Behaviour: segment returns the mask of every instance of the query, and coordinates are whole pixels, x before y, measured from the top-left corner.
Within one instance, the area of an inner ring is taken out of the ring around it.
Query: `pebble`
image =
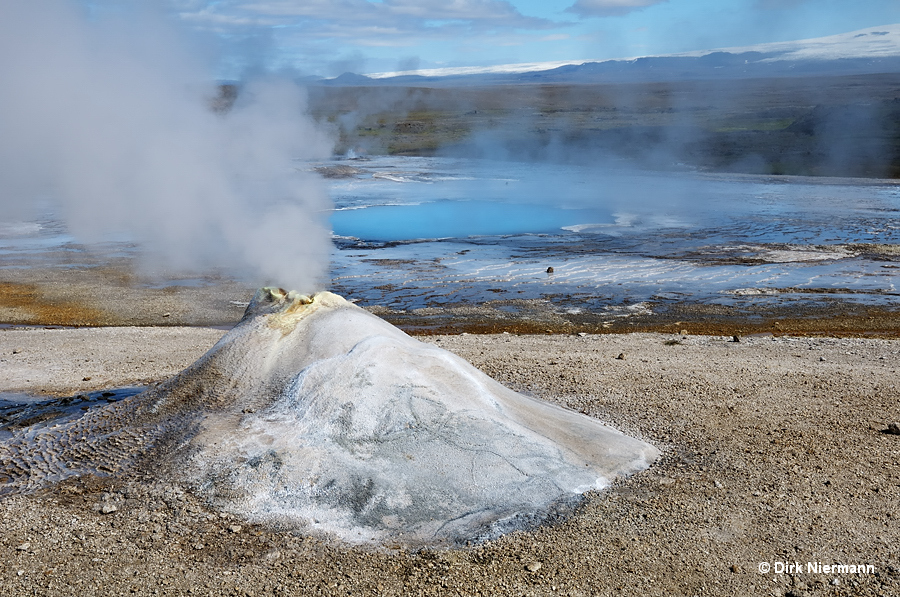
[[[618,360],[625,360],[625,358],[626,358],[624,353],[620,353],[616,358]]]
[[[242,527],[239,525],[230,525],[228,528],[229,531],[233,533],[237,533],[241,531]]]
[[[108,504],[103,504],[103,505],[99,511],[103,514],[109,514],[117,511],[118,509],[115,505],[107,503]]]
[[[542,566],[541,562],[534,561],[533,562],[529,562],[525,567],[528,572],[534,573],[540,570]]]
[[[26,542],[16,547],[17,552],[18,551],[27,551],[31,545],[30,542]]]

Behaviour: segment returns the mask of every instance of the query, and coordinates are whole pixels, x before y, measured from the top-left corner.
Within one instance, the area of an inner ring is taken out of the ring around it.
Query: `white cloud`
[[[207,22],[211,27],[230,23],[236,27],[257,25],[262,26],[280,25],[293,27],[319,37],[350,37],[361,34],[372,42],[372,31],[383,30],[385,35],[411,35],[429,37],[461,34],[461,29],[474,30],[546,29],[557,25],[546,20],[522,15],[508,0],[385,0],[377,4],[366,0],[261,0],[253,1],[225,0],[201,6],[194,3],[181,3],[181,16],[196,23]]]
[[[666,0],[577,0],[573,5],[566,10],[583,17],[606,16],[612,16],[621,15],[668,1]]]
[[[373,4],[365,0],[312,0],[304,1],[280,0],[269,1],[216,3],[216,9],[253,14],[262,14],[281,18],[287,21],[294,21],[296,16],[330,21],[359,20],[372,17],[377,9]]]
[[[489,21],[502,23],[505,27],[529,24],[534,25],[537,20],[525,17],[506,0],[385,0],[382,5],[392,15],[399,15],[425,20],[457,20],[475,22]]]
[[[304,72],[330,76],[336,75],[334,63],[344,60],[356,51],[385,55],[392,48],[408,48],[431,43],[452,45],[454,53],[463,53],[466,44],[478,40],[479,53],[485,51],[485,40],[495,47],[510,43],[519,44],[532,32],[557,33],[560,27],[569,27],[571,22],[558,22],[524,15],[508,0],[384,0],[380,2],[363,0],[166,0],[175,12],[195,29],[220,36],[226,42],[225,78],[240,78],[243,70],[296,68],[300,65]],[[382,68],[394,66],[383,61]]]

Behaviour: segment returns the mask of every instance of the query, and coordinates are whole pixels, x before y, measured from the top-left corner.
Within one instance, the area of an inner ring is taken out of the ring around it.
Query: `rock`
[[[110,503],[105,503],[107,504],[103,504],[100,510],[101,514],[109,514],[117,511],[118,509],[115,505]]]
[[[741,341],[739,336],[735,335],[733,335],[731,339],[731,342],[738,343]]]
[[[90,381],[92,378],[89,376],[85,376],[82,381]]]
[[[580,337],[586,337],[588,334],[585,332],[579,332],[577,335]]]
[[[18,551],[27,551],[30,547],[31,546],[30,542],[25,542],[16,547],[17,552]]]
[[[900,422],[893,422],[888,425],[886,430],[887,434],[900,435]]]
[[[542,565],[541,563],[536,561],[532,561],[525,565],[526,570],[532,573],[535,573],[541,569]]]
[[[229,531],[233,533],[237,533],[241,531],[243,526],[239,525],[230,525],[228,528]]]
[[[554,273],[554,269],[552,266],[547,268],[546,273],[550,274]]]
[[[364,171],[358,168],[346,165],[336,165],[334,166],[328,166],[316,167],[315,171],[325,178],[332,179],[340,179],[355,178]]]
[[[618,360],[625,360],[625,358],[626,358],[624,353],[620,353],[616,358]]]

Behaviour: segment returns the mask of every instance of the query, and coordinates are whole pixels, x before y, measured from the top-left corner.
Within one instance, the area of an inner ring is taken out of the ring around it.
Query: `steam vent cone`
[[[658,450],[588,417],[511,391],[452,353],[415,340],[388,323],[332,293],[322,292],[311,297],[266,287],[256,293],[240,323],[192,366],[158,387],[51,428],[21,430],[0,445],[0,492],[23,491],[76,474],[107,474],[143,468],[186,484],[216,507],[252,520],[331,534],[350,542],[402,541],[411,544],[443,544],[486,538],[542,520],[546,513],[575,500],[584,491],[605,487],[614,476],[643,470],[658,457]]]

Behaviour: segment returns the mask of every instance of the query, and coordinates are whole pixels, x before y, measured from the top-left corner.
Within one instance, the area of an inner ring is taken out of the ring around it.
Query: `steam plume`
[[[0,0],[0,219],[26,216],[38,202],[48,199],[79,241],[94,242],[123,232],[140,246],[146,263],[157,269],[202,270],[217,269],[256,284],[275,283],[311,292],[326,273],[330,243],[326,217],[331,206],[322,184],[311,174],[298,172],[292,159],[310,159],[329,155],[332,143],[305,114],[305,94],[290,82],[264,79],[246,84],[230,110],[212,110],[218,90],[201,47],[194,46],[156,13],[87,16],[68,0],[44,0],[35,3]]]

